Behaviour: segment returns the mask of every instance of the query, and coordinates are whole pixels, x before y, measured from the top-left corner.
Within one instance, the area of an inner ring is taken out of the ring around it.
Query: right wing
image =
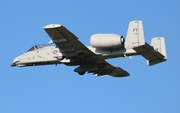
[[[77,62],[76,63],[76,64],[85,69],[86,72],[96,74],[97,76],[108,75],[116,77],[120,77],[129,76],[129,73],[122,69],[118,67],[115,67],[110,64],[106,62],[104,58],[95,54],[91,51],[84,45],[80,42],[76,36],[63,26],[61,25],[55,24],[51,24],[44,27],[45,30],[48,34],[52,40],[52,42],[56,44],[62,54],[65,55],[66,58],[72,59]]]
[[[52,42],[56,44],[56,45],[59,49],[61,53],[65,56],[67,57],[65,58],[70,58],[74,57],[78,54],[85,52],[86,52],[86,56],[88,55],[89,56],[93,54],[95,54],[89,50],[85,45],[80,42],[76,36],[63,26],[58,24],[51,24],[46,26],[45,25],[44,29],[50,37],[52,40]]]

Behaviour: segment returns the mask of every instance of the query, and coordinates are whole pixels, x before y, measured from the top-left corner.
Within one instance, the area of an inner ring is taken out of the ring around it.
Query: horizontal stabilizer
[[[150,45],[146,43],[144,43],[146,44],[135,48],[133,48],[136,52],[142,55],[147,61],[147,63],[149,66],[163,62],[167,60],[165,45],[165,42],[163,37],[156,37],[158,38],[153,38],[151,42],[151,45]]]
[[[166,49],[165,45],[165,41],[163,37],[155,37],[157,38],[153,38],[151,42],[151,47],[152,45],[155,51],[154,54],[159,58],[157,59],[151,59],[147,60],[147,64],[151,66],[152,65],[163,62],[167,60]]]
[[[142,21],[138,20],[137,20],[129,22],[129,25],[126,38],[125,44],[125,48],[128,49],[132,49],[136,51],[138,55],[139,54],[141,55],[147,60],[147,64],[151,66],[152,65],[159,63],[160,63],[167,60],[165,44],[164,38],[162,37],[157,37],[152,39],[151,44],[152,45],[147,44],[144,39],[144,34]]]

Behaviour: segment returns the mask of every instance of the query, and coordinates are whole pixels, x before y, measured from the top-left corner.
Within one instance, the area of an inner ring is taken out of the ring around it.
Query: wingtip
[[[50,25],[46,25],[44,28],[44,29],[48,29],[57,28],[63,26],[60,24],[48,24]]]

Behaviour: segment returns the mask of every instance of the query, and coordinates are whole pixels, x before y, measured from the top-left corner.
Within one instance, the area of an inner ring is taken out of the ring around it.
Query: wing
[[[115,77],[124,77],[129,76],[129,73],[121,68],[119,67],[112,66],[112,65],[107,62],[103,59],[99,57],[100,58],[94,58],[93,62],[94,60],[94,62],[88,64],[88,67],[91,67],[89,66],[93,67],[93,70],[90,69],[92,68],[87,69],[88,74],[89,73],[92,73],[98,76],[107,75],[109,75]],[[82,66],[83,68],[83,65]]]
[[[80,42],[76,36],[63,26],[58,24],[51,24],[44,27],[45,30],[52,40],[52,42],[56,44],[56,46],[60,49],[61,53],[62,53],[67,57],[65,58],[69,57],[72,57],[83,52],[86,52],[86,55],[91,55],[94,53],[90,51],[89,50],[89,49]]]
[[[52,42],[56,44],[56,45],[62,53],[66,58],[75,59],[76,63],[77,62],[79,63],[76,65],[80,65],[80,67],[86,68],[86,71],[90,73],[96,74],[98,76],[106,75],[110,75],[116,77],[120,77],[129,76],[129,73],[122,69],[118,67],[115,67],[105,61],[105,59],[101,56],[99,56],[95,54],[91,51],[84,45],[80,42],[76,36],[63,26],[58,24],[51,24],[44,27],[45,30],[52,40]]]

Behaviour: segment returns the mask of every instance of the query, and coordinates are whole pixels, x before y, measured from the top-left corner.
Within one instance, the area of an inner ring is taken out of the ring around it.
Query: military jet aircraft
[[[32,46],[27,52],[15,58],[10,66],[20,66],[18,67],[33,66],[45,65],[56,64],[54,65],[60,64],[64,64],[68,66],[79,66],[73,70],[80,75],[84,75],[86,72],[95,74],[97,76],[109,75],[115,77],[124,77],[129,76],[129,73],[121,68],[113,66],[104,60],[111,58],[123,57],[137,55],[141,55],[147,60],[147,64],[151,66],[152,65],[157,64],[163,62],[167,60],[165,44],[165,41],[163,37],[157,37],[153,38],[150,45],[146,43],[144,39],[144,35],[142,21],[138,20],[130,21],[125,42],[124,37],[118,34],[93,34],[90,39],[91,46],[86,46],[81,43],[76,36],[67,29],[62,25],[56,24],[51,24],[44,27],[44,29],[47,33],[50,36],[51,40],[49,44],[37,45]]]

